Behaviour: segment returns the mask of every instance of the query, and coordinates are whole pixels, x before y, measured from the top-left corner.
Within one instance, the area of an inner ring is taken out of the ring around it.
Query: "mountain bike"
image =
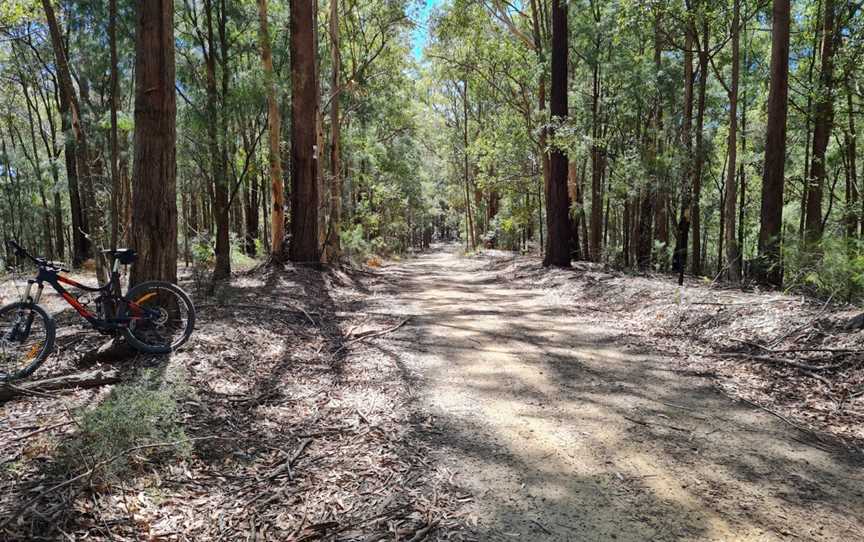
[[[160,281],[147,281],[134,286],[123,297],[120,282],[121,265],[128,266],[137,260],[137,253],[132,249],[102,250],[112,261],[110,280],[102,287],[85,286],[63,275],[69,271],[60,264],[33,256],[13,240],[6,240],[8,251],[35,264],[37,271],[36,277],[29,280],[20,301],[0,308],[0,381],[24,378],[32,374],[47,358],[53,350],[56,338],[55,320],[39,305],[46,282],[95,330],[106,335],[122,335],[133,348],[143,353],[160,354],[172,352],[184,344],[192,334],[195,322],[195,309],[189,296],[180,288],[172,283]],[[64,288],[63,283],[83,292],[78,297]]]

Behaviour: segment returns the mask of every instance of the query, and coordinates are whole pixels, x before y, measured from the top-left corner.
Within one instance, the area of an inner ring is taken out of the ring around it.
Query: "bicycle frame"
[[[36,278],[28,280],[28,284],[22,297],[22,303],[29,304],[38,304],[42,297],[45,282],[50,284],[55,291],[86,320],[96,329],[108,331],[116,330],[126,326],[133,321],[143,319],[147,317],[158,317],[158,313],[141,306],[120,294],[119,273],[120,261],[115,259],[109,283],[101,287],[93,287],[81,284],[63,275],[58,271],[39,266]],[[97,293],[107,295],[115,304],[115,308],[119,309],[120,303],[128,306],[134,314],[120,317],[117,313],[114,318],[100,318],[79,302],[77,298],[61,285],[66,284],[86,292]],[[33,284],[37,285],[36,294],[31,297]]]

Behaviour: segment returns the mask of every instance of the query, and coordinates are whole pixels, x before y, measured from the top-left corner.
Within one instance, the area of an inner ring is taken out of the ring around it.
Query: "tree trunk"
[[[739,184],[738,230],[737,233],[738,237],[739,267],[739,277],[745,278],[746,269],[743,263],[746,252],[745,240],[747,179],[745,165],[739,162]],[[747,91],[747,85],[739,83],[743,90],[741,104],[741,150],[742,156],[746,156],[747,148],[747,114],[748,110]],[[744,61],[745,70],[744,77],[746,78],[750,65],[749,42],[745,42]],[[746,20],[742,25],[742,31],[745,36],[747,35],[746,24]]]
[[[725,230],[724,234],[726,247],[726,276],[729,281],[736,282],[740,279],[740,258],[737,240],[735,214],[737,203],[737,127],[738,121],[737,117],[739,73],[740,37],[740,0],[734,0],[734,7],[732,25],[732,51],[731,80],[729,96],[729,113],[728,158],[725,195]]]
[[[578,211],[574,215],[573,211],[576,210],[577,200],[578,202],[579,167],[576,161],[571,160],[568,164],[568,207],[572,206],[570,211],[571,245],[571,259],[582,260],[583,256],[581,252],[581,243],[579,231],[580,223]]]
[[[208,126],[209,143],[214,183],[213,200],[216,226],[215,261],[213,275],[213,280],[223,280],[229,278],[231,271],[230,248],[230,198],[227,175],[228,164],[227,153],[227,109],[224,102],[227,98],[228,68],[228,48],[225,34],[226,14],[224,0],[219,0],[221,8],[217,11],[218,17],[218,30],[220,44],[218,58],[216,52],[213,18],[212,0],[204,0],[207,29],[206,81],[209,113]],[[221,68],[221,95],[216,79],[216,67],[217,57]]]
[[[649,188],[646,187],[642,192],[639,205],[637,245],[637,265],[639,269],[644,270],[650,268],[651,258],[652,232],[652,223],[653,199]]]
[[[596,262],[600,261],[602,249],[602,201],[601,182],[603,162],[599,140],[600,74],[599,59],[597,59],[592,69],[592,107],[591,111],[592,125],[592,139],[591,154],[592,172],[591,199],[592,203],[591,214],[591,226],[590,230],[591,240],[590,246],[591,260]]]
[[[331,126],[330,139],[330,164],[331,172],[329,225],[327,235],[326,252],[328,261],[332,262],[340,257],[341,251],[342,194],[341,133],[340,103],[341,87],[340,77],[341,65],[339,14],[339,0],[330,0],[331,71],[330,122]]]
[[[258,0],[259,26],[259,43],[267,88],[270,180],[272,208],[270,212],[271,228],[271,258],[278,262],[284,260],[285,218],[285,212],[284,191],[280,145],[281,129],[281,111],[278,104],[269,32],[267,0]]]
[[[682,142],[686,150],[684,173],[682,177],[681,196],[681,209],[678,224],[678,232],[673,260],[673,269],[679,273],[678,284],[683,284],[684,273],[687,267],[688,241],[690,230],[691,196],[692,140],[691,134],[693,105],[693,56],[692,52],[693,42],[693,29],[692,24],[688,23],[685,39],[684,64],[684,108],[681,135]]]
[[[822,203],[826,174],[826,153],[833,125],[833,97],[834,93],[833,64],[835,33],[835,9],[833,0],[824,0],[821,53],[821,65],[815,112],[812,158],[808,184],[805,227],[805,251],[813,256],[818,251],[823,229]]]
[[[771,75],[767,111],[766,141],[761,202],[761,219],[759,241],[759,252],[760,260],[757,272],[760,279],[780,287],[782,282],[781,237],[785,163],[789,52],[790,24],[790,0],[774,0],[773,8],[772,48],[770,69]]]
[[[110,88],[110,158],[111,188],[111,223],[110,246],[112,250],[116,249],[118,242],[119,224],[121,217],[119,204],[120,184],[118,165],[119,154],[118,147],[118,123],[117,114],[119,99],[119,81],[116,34],[117,6],[117,0],[109,0],[109,20],[108,27],[110,54]]]
[[[563,151],[556,146],[550,152],[550,177],[546,189],[547,223],[547,248],[543,262],[545,266],[570,267],[570,249],[571,231],[567,187],[568,165],[567,157]],[[568,114],[567,94],[568,90],[568,37],[567,8],[564,0],[552,0],[552,74],[550,102],[550,109],[553,119],[564,121]]]
[[[850,189],[847,201],[847,234],[851,242],[858,237],[859,213],[858,205],[859,193],[857,182],[857,136],[854,111],[853,90],[850,80],[853,72],[853,67],[848,65],[844,81],[846,93],[848,116],[848,126],[846,136],[847,168],[849,173],[849,183]]]
[[[64,133],[71,129],[74,136],[74,145],[71,138],[67,138],[66,151],[66,159],[67,173],[72,173],[69,178],[70,202],[72,209],[74,253],[72,262],[79,264],[85,260],[90,251],[91,240],[88,235],[98,230],[98,218],[93,208],[92,187],[92,180],[89,167],[89,149],[86,134],[83,128],[80,112],[62,36],[51,0],[41,0],[45,12],[57,67],[61,114],[63,117]],[[97,271],[101,282],[104,278],[100,259],[96,253]]]
[[[292,203],[290,259],[295,262],[320,263],[320,246],[318,241],[319,215],[319,197],[318,168],[319,150],[317,146],[318,86],[316,64],[316,45],[315,40],[316,12],[314,0],[293,0],[290,6],[290,22],[292,101],[291,105],[292,181]]]
[[[699,79],[695,141],[695,161],[693,173],[693,192],[690,216],[693,231],[692,242],[693,256],[691,268],[694,275],[701,275],[702,268],[701,207],[701,192],[703,172],[705,159],[704,138],[704,125],[706,102],[707,79],[709,66],[709,26],[707,18],[703,19],[702,37],[700,41],[699,62]]]
[[[251,258],[256,255],[257,242],[259,238],[259,203],[260,198],[258,174],[256,168],[251,176],[248,185],[244,190],[243,198],[245,207],[246,252]]]
[[[463,104],[463,166],[466,213],[466,235],[467,251],[475,250],[477,245],[475,232],[474,217],[471,202],[471,187],[470,174],[469,153],[468,149],[469,143],[468,124],[469,120],[468,85],[468,81],[464,79],[462,96]]]
[[[138,252],[138,261],[133,267],[129,282],[134,285],[146,280],[162,280],[176,282],[177,253],[176,162],[176,112],[174,34],[174,5],[172,0],[140,0],[137,13],[136,36],[135,128],[134,137],[133,190],[131,244]]]
[[[660,158],[664,153],[664,131],[662,97],[663,93],[661,76],[662,70],[662,53],[663,45],[661,28],[662,10],[658,8],[655,17],[654,63],[656,80],[655,85],[656,93],[654,109],[654,128],[652,136],[653,165],[654,198],[652,198],[654,219],[654,240],[658,246],[659,253],[654,254],[654,260],[663,270],[668,267],[667,249],[669,242],[669,235],[667,209],[669,195],[666,185],[666,174]]]

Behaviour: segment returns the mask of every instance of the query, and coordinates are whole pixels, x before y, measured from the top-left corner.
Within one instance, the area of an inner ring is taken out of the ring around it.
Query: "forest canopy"
[[[178,0],[171,5],[174,52],[170,60],[176,111],[176,232],[165,230],[182,263],[208,268],[217,279],[255,258],[272,257],[322,261],[397,254],[425,247],[435,239],[461,240],[467,252],[485,248],[541,252],[555,265],[578,259],[643,270],[680,271],[731,281],[758,281],[845,299],[858,298],[864,290],[864,200],[859,191],[860,161],[862,18],[860,3],[835,1],[667,0],[641,1],[373,0],[285,1]],[[138,65],[158,43],[141,38],[141,19],[154,3],[6,0],[0,7],[0,228],[49,257],[81,265],[100,247],[134,244],[135,192],[151,161],[135,166],[136,147],[150,136],[139,134]],[[291,21],[302,15],[315,24],[309,35]]]

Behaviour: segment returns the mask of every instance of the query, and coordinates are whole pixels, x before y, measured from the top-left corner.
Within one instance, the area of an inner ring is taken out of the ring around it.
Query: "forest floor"
[[[863,399],[860,334],[840,329],[849,315],[824,305],[774,293],[747,293],[719,290],[693,280],[681,291],[669,277],[635,277],[580,263],[575,270],[545,270],[532,258],[492,252],[469,259],[448,246],[375,270],[254,269],[212,289],[184,279],[197,304],[200,319],[190,344],[171,356],[145,357],[93,367],[83,356],[104,339],[74,325],[75,314],[48,298],[60,325],[60,348],[33,379],[101,370],[119,372],[124,381],[154,380],[177,398],[177,418],[193,444],[186,456],[129,455],[130,470],[120,477],[103,476],[86,456],[70,463],[67,450],[83,433],[80,413],[105,407],[111,386],[18,397],[0,405],[0,540],[401,540],[854,540],[864,529]]]
[[[199,317],[190,343],[170,356],[139,356],[118,362],[93,365],[89,355],[106,339],[81,325],[77,315],[53,294],[43,300],[58,321],[58,350],[29,380],[87,373],[120,374],[124,384],[168,391],[177,403],[175,416],[192,447],[186,454],[148,454],[128,449],[129,470],[109,477],[108,468],[83,454],[69,457],[76,443],[101,439],[106,445],[125,428],[108,427],[107,434],[84,436],[86,413],[98,411],[129,424],[129,414],[108,408],[113,386],[39,393],[0,403],[0,540],[335,540],[421,540],[431,533],[438,540],[459,539],[466,532],[463,505],[471,497],[451,483],[453,473],[428,462],[429,451],[421,438],[400,368],[365,348],[363,342],[401,322],[389,313],[365,310],[374,297],[365,285],[378,275],[349,270],[320,271],[287,265],[283,268],[264,267],[240,274],[214,288],[186,277],[181,283],[194,298]],[[0,295],[8,300],[17,294],[8,281]],[[168,420],[141,420],[143,425],[167,426]],[[124,403],[126,409],[142,409],[138,403]]]

